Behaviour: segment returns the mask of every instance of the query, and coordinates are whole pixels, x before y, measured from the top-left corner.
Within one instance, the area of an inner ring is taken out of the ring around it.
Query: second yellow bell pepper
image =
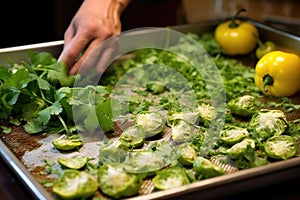
[[[214,34],[215,34],[215,38],[217,42],[220,46],[224,52],[225,54],[234,56],[235,55],[243,55],[247,54],[251,52],[256,48],[257,44],[257,40],[255,36],[255,35],[259,36],[258,29],[252,23],[245,21],[243,21],[236,19],[237,15],[241,12],[246,11],[245,9],[240,9],[237,13],[232,19],[219,24],[216,28]]]
[[[300,86],[300,59],[298,55],[291,53],[280,51],[271,51],[263,56],[257,63],[255,67],[255,83],[260,90],[266,95],[271,96],[283,97],[286,96],[286,97],[294,95],[299,90]]]

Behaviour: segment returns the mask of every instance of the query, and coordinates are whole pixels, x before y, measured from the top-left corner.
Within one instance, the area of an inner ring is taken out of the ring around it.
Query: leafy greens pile
[[[75,80],[76,76],[68,76],[66,66],[62,63],[58,62],[50,53],[44,52],[31,52],[29,56],[29,62],[23,61],[19,63],[11,61],[10,66],[0,66],[0,92],[1,96],[0,107],[0,118],[2,122],[8,122],[15,125],[24,125],[24,129],[31,134],[45,132],[50,133],[54,132],[59,133],[63,132],[69,134],[74,132],[81,128],[85,128],[91,131],[99,124],[98,120],[89,120],[95,116],[90,114],[91,105],[100,107],[98,116],[101,122],[106,122],[105,105],[106,97],[110,92],[106,87],[100,86],[90,86],[82,88],[76,88],[72,87]],[[80,105],[79,110],[83,116],[84,124],[85,127],[75,127],[73,120],[72,105]],[[1,127],[4,131],[9,132],[9,126],[2,125]],[[108,130],[113,128],[111,123],[105,123]]]

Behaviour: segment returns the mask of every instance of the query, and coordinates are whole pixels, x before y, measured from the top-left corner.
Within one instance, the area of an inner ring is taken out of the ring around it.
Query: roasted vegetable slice
[[[217,113],[213,106],[212,106],[208,104],[202,104],[197,107],[197,111],[199,114],[200,118],[200,122],[207,126],[209,125],[210,121],[214,119],[215,117],[216,119]]]
[[[193,168],[196,172],[197,173],[199,178],[198,179],[204,178],[208,178],[217,176],[225,174],[225,171],[220,167],[209,160],[203,157],[198,156],[195,160],[193,164]]]
[[[269,157],[273,158],[274,159],[285,160],[296,155],[298,146],[296,141],[292,136],[286,135],[281,135],[277,136],[274,136],[268,139],[265,144],[264,148]]]
[[[81,157],[73,156],[74,157],[66,158],[58,158],[57,160],[59,164],[65,167],[72,169],[79,169],[83,167],[84,167],[88,160],[89,159],[85,156]]]
[[[190,183],[190,181],[184,169],[178,166],[174,166],[170,167],[157,171],[155,176],[153,179],[153,183],[155,188],[159,190],[165,190],[178,187],[181,186],[186,185]]]
[[[136,124],[140,126],[144,129],[146,136],[147,137],[151,137],[156,135],[162,132],[165,125],[166,121],[163,115],[157,112],[150,112],[148,113],[141,113],[136,116]]]
[[[166,166],[166,165],[161,158],[156,152],[152,151],[144,151],[140,150],[142,151],[133,152],[129,154],[124,163],[124,169],[129,172],[134,173],[144,173],[150,175],[151,175],[156,171]]]
[[[248,136],[249,136],[249,133],[247,129],[231,125],[227,125],[221,132],[220,140],[226,144],[232,145],[241,141]]]
[[[56,149],[63,150],[72,150],[81,147],[83,143],[81,138],[76,135],[71,136],[69,137],[65,135],[61,135],[59,138],[52,140],[52,143]]]
[[[228,109],[233,113],[239,116],[245,117],[249,117],[253,115],[256,111],[255,102],[255,97],[254,97],[250,95],[243,95],[245,96],[238,97],[230,100],[227,105]]]
[[[135,125],[128,128],[120,135],[119,140],[121,143],[123,145],[129,148],[134,148],[140,146],[144,143],[145,139],[145,133],[144,129],[140,126],[139,125]]]
[[[193,165],[193,163],[195,159],[197,156],[196,148],[194,147],[192,143],[181,143],[177,148],[177,152],[176,150],[177,155],[177,159],[179,162],[180,163],[184,165]]]
[[[199,131],[198,129],[191,124],[183,120],[178,119],[180,120],[175,120],[171,127],[171,135],[174,142],[181,143],[191,141],[196,135]]]
[[[127,154],[128,150],[128,149],[126,146],[122,145],[120,141],[118,140],[114,140],[116,141],[112,141],[100,147],[99,151],[100,153],[99,158],[99,162],[102,164],[113,162],[119,162],[117,163],[123,162]]]
[[[237,143],[231,147],[231,148],[226,151],[230,158],[235,159],[242,155],[246,152],[248,147],[249,147],[253,149],[255,148],[255,141],[252,139],[246,138],[241,141],[242,142]]]
[[[140,189],[142,181],[142,177],[137,174],[135,174],[129,173],[123,170],[123,165],[118,163],[109,163],[111,164],[106,164],[100,167],[98,173],[98,181],[100,188],[104,194],[117,199],[118,198],[131,196],[137,194],[139,189]]]
[[[169,124],[172,124],[175,120],[180,119],[185,121],[191,124],[197,125],[199,121],[199,113],[197,112],[184,112],[180,113],[174,113],[169,116],[168,121]]]
[[[263,140],[265,140],[270,137],[276,135],[281,135],[286,129],[288,125],[285,114],[280,110],[273,110],[263,109],[258,112],[252,116],[250,123],[250,126],[253,127],[256,132],[257,132],[259,137]]]
[[[62,175],[58,178],[54,184],[52,189],[55,195],[56,194],[59,198],[64,199],[85,199],[94,195],[96,192],[98,188],[98,183],[96,178],[85,172],[72,169],[68,169],[63,171]]]

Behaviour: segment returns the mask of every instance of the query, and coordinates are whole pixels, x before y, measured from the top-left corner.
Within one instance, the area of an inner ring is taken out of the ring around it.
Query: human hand
[[[69,69],[69,74],[72,75],[77,73],[82,64],[85,59],[93,49],[110,36],[115,35],[120,33],[121,29],[120,14],[128,4],[131,0],[108,0],[104,1],[96,0],[85,0],[73,18],[70,24],[65,33],[64,38],[64,47],[62,52],[58,60],[64,62]]]

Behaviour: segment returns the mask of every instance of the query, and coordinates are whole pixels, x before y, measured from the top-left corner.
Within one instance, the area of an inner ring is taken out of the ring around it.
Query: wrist
[[[119,14],[120,15],[125,9],[131,1],[132,0],[114,0],[119,6],[118,10]]]
[[[115,18],[116,17],[120,17],[121,14],[125,9],[128,5],[130,1],[131,0],[107,0],[108,5],[107,6],[105,17],[107,18],[111,18],[111,17]]]

